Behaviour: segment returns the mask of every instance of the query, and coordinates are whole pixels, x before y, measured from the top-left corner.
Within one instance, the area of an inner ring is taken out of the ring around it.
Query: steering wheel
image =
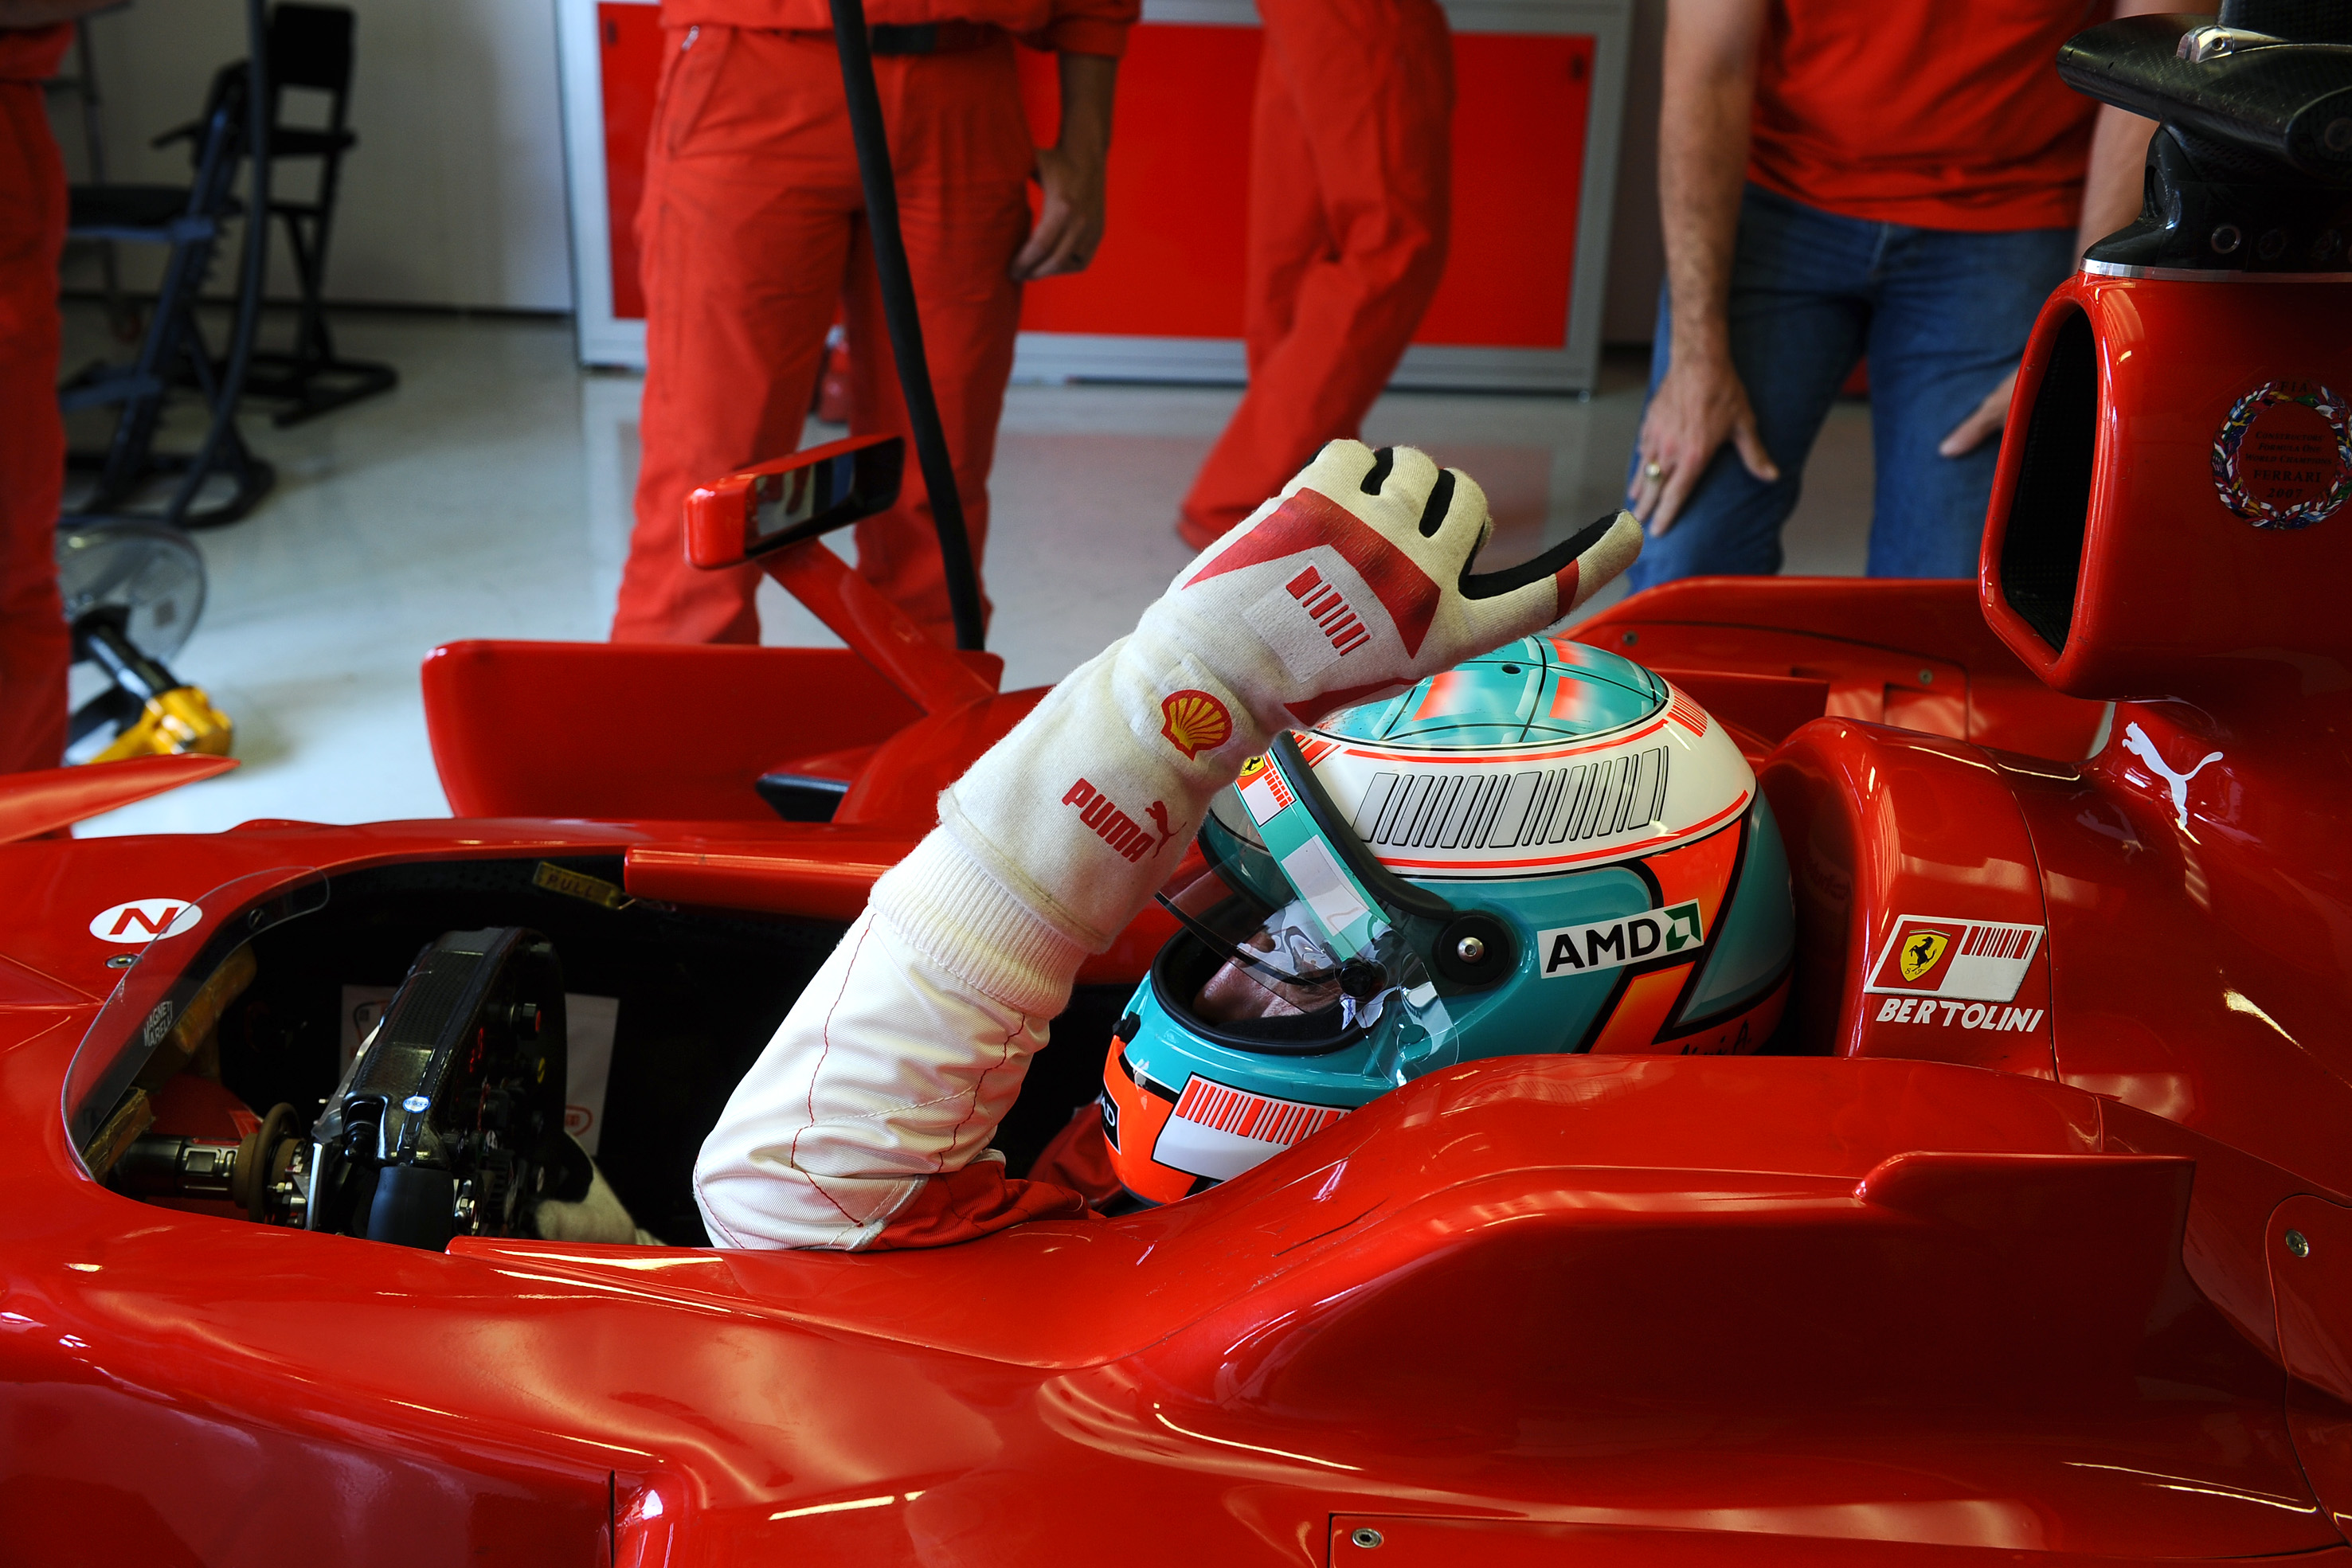
[[[563,1132],[567,1035],[562,970],[551,941],[523,927],[492,927],[446,934],[424,948],[310,1133],[305,1227],[437,1250],[457,1235],[535,1237],[535,1210],[544,1199],[580,1200],[593,1179],[589,1159]]]

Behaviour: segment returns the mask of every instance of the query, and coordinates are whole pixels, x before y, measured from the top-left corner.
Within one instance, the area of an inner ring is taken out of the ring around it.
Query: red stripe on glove
[[[1185,585],[1186,589],[1233,570],[1299,554],[1319,545],[1329,545],[1356,570],[1389,613],[1409,657],[1417,657],[1441,599],[1438,587],[1409,556],[1342,507],[1316,491],[1301,487],[1286,499],[1274,514],[1237,537],[1232,546],[1210,560]]]

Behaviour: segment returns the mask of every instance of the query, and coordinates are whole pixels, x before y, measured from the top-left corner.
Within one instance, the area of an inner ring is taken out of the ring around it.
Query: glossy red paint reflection
[[[833,566],[799,562],[856,653],[454,644],[427,662],[432,737],[458,821],[344,828],[267,822],[209,837],[0,843],[0,1487],[17,1561],[386,1563],[1050,1563],[1104,1553],[1137,1563],[2076,1563],[2344,1559],[2352,1500],[2352,1059],[2339,1023],[2352,956],[2352,857],[2338,803],[2352,730],[2336,518],[2281,543],[2222,506],[2192,461],[2249,374],[2352,380],[2342,315],[2265,284],[2220,302],[2253,338],[2207,340],[2218,285],[2074,282],[2038,329],[2002,460],[2002,498],[2018,493],[2021,438],[2068,313],[2090,321],[2102,402],[2079,593],[2062,650],[2011,603],[2000,498],[1981,582],[1693,581],[1627,599],[1577,634],[1663,669],[1738,735],[1780,821],[1794,882],[1797,973],[1774,1053],[1751,1058],[1508,1057],[1431,1073],[1202,1195],[1110,1220],[1037,1223],[943,1251],[840,1256],[465,1239],[438,1254],[247,1223],[202,1202],[141,1204],[87,1179],[59,1117],[62,1087],[128,950],[90,927],[116,905],[315,880],[351,934],[401,901],[560,861],[600,903],[822,944],[931,822],[931,794],[1037,699],[996,692],[992,662],[903,646]],[[845,784],[834,822],[778,821],[751,786],[770,770]],[[212,1135],[236,1113],[218,1090],[158,1094],[158,1127]],[[1141,919],[1082,978],[1131,984],[1168,931]],[[83,1061],[110,1063],[150,1014],[106,1013]]]

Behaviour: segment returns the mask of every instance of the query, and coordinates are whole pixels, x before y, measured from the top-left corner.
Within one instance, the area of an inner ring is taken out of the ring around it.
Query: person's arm
[[[68,22],[123,3],[123,0],[0,0],[0,30],[24,30]]]
[[[1013,262],[1011,275],[1018,282],[1085,269],[1097,252],[1105,228],[1106,169],[1118,66],[1118,58],[1066,51],[1059,55],[1061,116],[1056,145],[1037,151],[1037,174],[1043,192],[1042,209],[1030,236]]]
[[[1643,465],[1628,496],[1634,512],[1656,536],[1668,530],[1715,453],[1728,438],[1749,471],[1761,480],[1777,480],[1780,473],[1759,438],[1748,397],[1732,364],[1727,323],[1730,273],[1748,151],[1757,50],[1769,0],[1668,0],[1660,128],[1659,183],[1670,302],[1671,359],[1644,418],[1636,447]]]
[[[1407,688],[1423,677],[1557,622],[1611,580],[1639,553],[1641,528],[1623,512],[1601,520],[1533,560],[1486,574],[1472,570],[1492,524],[1477,485],[1408,447],[1380,451],[1335,440],[1277,497],[1196,559],[1143,615],[1136,630],[1072,674],[940,797],[940,825],[877,883],[866,908],[801,995],[701,1147],[694,1188],[713,1240],[725,1247],[864,1249],[950,1244],[1041,1216],[1084,1214],[1079,1193],[1009,1177],[986,1150],[1087,952],[1102,952],[1176,869],[1215,794],[1280,730],[1310,726],[1329,710]]]
[[[2149,143],[2158,123],[2107,104],[2101,106],[2087,168],[2084,206],[2078,230],[2076,254],[2078,261],[2098,241],[2133,223],[2143,207],[2144,171]]]
[[[2100,106],[2086,168],[2084,190],[2075,250],[2077,263],[2093,245],[2132,222],[2140,212],[2147,147],[2157,123],[2110,105]],[[1937,449],[1946,458],[1964,455],[2001,432],[2013,394],[2018,371],[2013,367],[1969,416],[1945,438]],[[2119,0],[2114,15],[2123,16],[2172,9],[2175,0]]]

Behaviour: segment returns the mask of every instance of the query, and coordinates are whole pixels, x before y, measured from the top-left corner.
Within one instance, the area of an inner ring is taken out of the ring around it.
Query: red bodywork
[[[2326,285],[2075,280],[2053,296],[2025,361],[1978,584],[1792,580],[1689,581],[1633,598],[1578,633],[1666,673],[1743,736],[1788,841],[1800,926],[1794,1002],[1772,1055],[1494,1059],[1422,1079],[1209,1194],[1124,1219],[1041,1223],[940,1251],[834,1257],[460,1239],[441,1255],[134,1201],[87,1178],[59,1116],[79,1085],[138,1029],[160,941],[114,1006],[98,911],[253,878],[231,903],[317,873],[336,893],[319,919],[372,919],[368,879],[562,861],[604,867],[648,908],[721,934],[782,920],[820,938],[929,824],[933,793],[1037,698],[994,693],[995,664],[921,648],[820,545],[792,546],[764,564],[866,653],[459,643],[425,668],[435,753],[459,821],[341,828],[268,821],[208,838],[21,841],[1,847],[0,1105],[18,1134],[0,1145],[0,1481],[12,1562],[919,1563],[2072,1563],[2278,1557],[2352,1563],[2352,1048],[2340,1027],[2352,955],[2339,787],[2347,764],[2352,519],[2257,529],[2217,498],[2214,434],[2250,390],[2282,375],[2352,383],[2352,331]],[[2008,1003],[1949,1005],[1882,989],[1904,922],[2042,933]],[[777,821],[750,786],[770,770],[849,783],[832,823]],[[1081,978],[1130,986],[1167,932],[1155,915]],[[2088,376],[2088,423],[2036,405],[2047,380]],[[224,1107],[191,1091],[164,1103],[192,1131]],[[2175,774],[2182,794],[2125,741],[2132,727]],[[2052,573],[2074,522],[2080,571]]]

